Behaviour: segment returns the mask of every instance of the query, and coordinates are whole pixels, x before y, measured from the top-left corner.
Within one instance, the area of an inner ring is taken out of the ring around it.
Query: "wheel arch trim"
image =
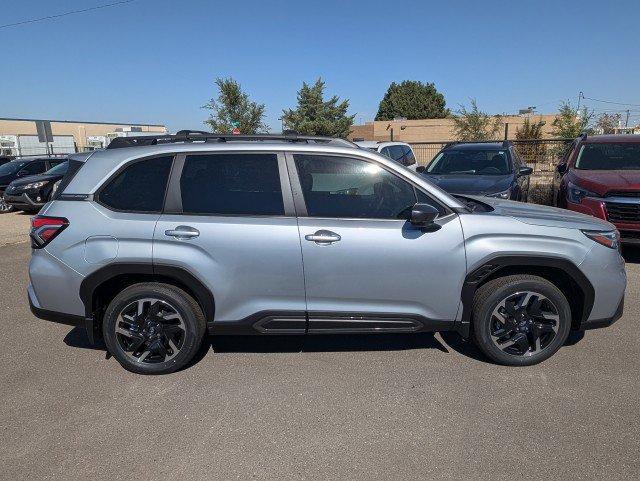
[[[508,267],[537,267],[558,269],[562,271],[574,281],[583,292],[584,298],[580,323],[588,319],[592,309],[595,297],[595,291],[591,283],[577,265],[567,259],[549,256],[529,255],[497,255],[487,259],[479,266],[467,274],[463,285],[461,298],[463,311],[459,329],[467,338],[470,331],[472,302],[477,288],[489,277]]]

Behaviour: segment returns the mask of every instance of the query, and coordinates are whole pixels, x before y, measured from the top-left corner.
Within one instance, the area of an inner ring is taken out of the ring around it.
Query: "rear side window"
[[[119,211],[142,212],[161,212],[163,207],[165,192],[173,158],[172,156],[164,156],[138,161],[128,166],[113,179],[106,186],[99,194],[99,201],[108,207]]]
[[[183,214],[235,215],[284,215],[284,209],[277,154],[225,154],[191,155],[186,157],[180,183]]]
[[[22,169],[20,173],[24,175],[32,175],[44,173],[46,170],[46,165],[45,161],[33,161],[28,164]]]

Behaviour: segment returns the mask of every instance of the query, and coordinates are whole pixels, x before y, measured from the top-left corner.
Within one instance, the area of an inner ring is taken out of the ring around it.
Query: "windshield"
[[[17,172],[20,168],[27,164],[27,162],[12,161],[7,163],[0,166],[0,176],[13,174]]]
[[[590,144],[584,144],[581,148],[575,165],[576,169],[589,170],[640,170],[640,143],[594,143]]]
[[[427,168],[427,172],[433,174],[457,174],[480,175],[505,175],[511,173],[506,150],[495,150],[489,149],[469,150],[465,149],[463,150],[446,150],[439,153],[431,162]]]
[[[69,163],[68,161],[65,161],[52,168],[45,172],[45,175],[64,175],[67,171]]]

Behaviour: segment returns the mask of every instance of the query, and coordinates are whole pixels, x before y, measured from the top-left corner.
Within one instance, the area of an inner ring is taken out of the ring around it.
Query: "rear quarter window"
[[[105,185],[98,193],[98,202],[112,210],[121,211],[148,213],[157,213],[162,212],[166,188],[173,159],[173,156],[163,156],[137,161],[128,165]]]

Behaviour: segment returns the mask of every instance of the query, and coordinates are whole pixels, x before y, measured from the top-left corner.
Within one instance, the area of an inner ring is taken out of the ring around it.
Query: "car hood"
[[[507,175],[481,175],[449,174],[439,175],[425,173],[421,174],[433,183],[449,193],[458,194],[483,195],[506,191],[511,185],[513,177],[511,174]]]
[[[640,170],[584,170],[572,169],[569,179],[572,182],[585,189],[602,196],[606,195],[610,191],[640,191]]]
[[[11,182],[10,185],[13,187],[21,187],[31,183],[42,181],[56,181],[61,179],[64,175],[54,175],[41,174],[35,175],[30,176],[22,177]]]
[[[568,210],[546,206],[485,197],[469,196],[471,198],[489,205],[494,209],[493,214],[513,217],[517,220],[527,224],[545,226],[566,228],[588,230],[615,230],[615,226],[608,222],[598,218]]]

